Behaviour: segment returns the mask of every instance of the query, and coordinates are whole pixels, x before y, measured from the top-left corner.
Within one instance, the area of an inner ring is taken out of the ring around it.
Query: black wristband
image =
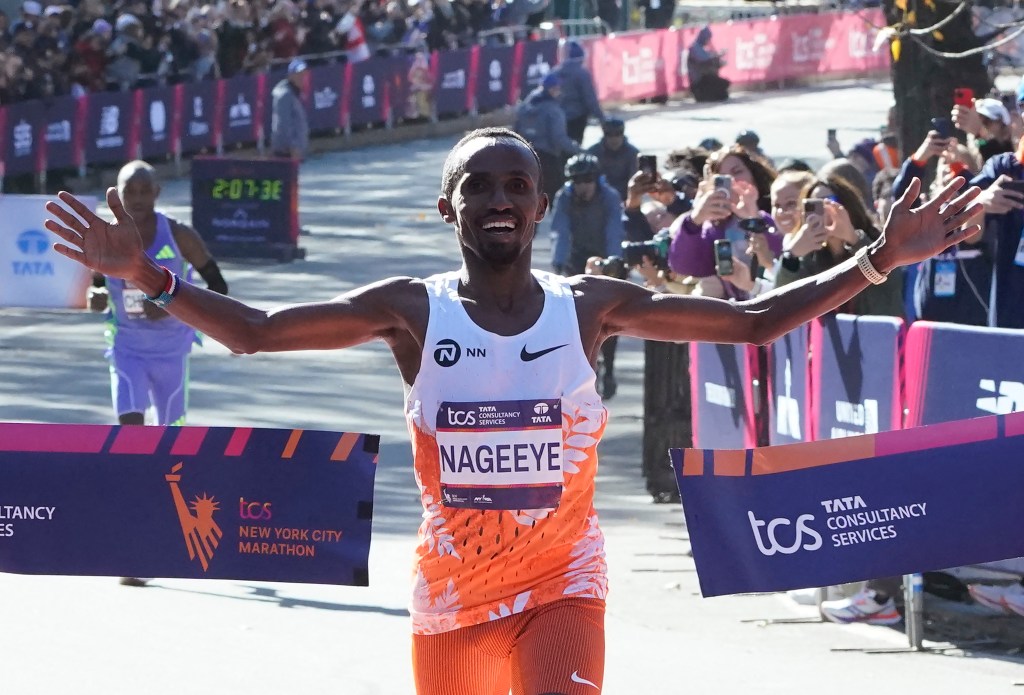
[[[212,257],[203,267],[195,269],[207,284],[208,289],[224,295],[228,294],[228,286],[215,260]]]
[[[782,255],[781,262],[782,267],[791,272],[798,272],[800,268],[801,264],[800,258],[787,251]]]

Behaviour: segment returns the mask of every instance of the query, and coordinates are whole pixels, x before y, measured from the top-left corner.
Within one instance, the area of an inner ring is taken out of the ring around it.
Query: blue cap
[[[292,60],[289,64],[286,72],[290,75],[299,73],[307,69],[307,64],[303,59],[297,58]]]
[[[585,52],[582,46],[576,41],[570,41],[566,43],[567,53],[567,59],[581,59],[585,57]]]
[[[1022,79],[1017,89],[1016,95],[1016,99],[1018,104],[1024,102],[1024,79]]]
[[[548,73],[542,80],[542,86],[546,89],[548,89],[561,86],[561,81],[557,74],[552,73]]]

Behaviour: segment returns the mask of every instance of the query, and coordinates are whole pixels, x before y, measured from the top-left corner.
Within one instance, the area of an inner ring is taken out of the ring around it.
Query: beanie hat
[[[542,79],[542,84],[543,88],[548,89],[561,86],[561,81],[559,77],[553,73],[549,73]]]
[[[567,50],[567,59],[581,59],[585,57],[585,52],[582,46],[576,41],[570,41],[566,44]]]

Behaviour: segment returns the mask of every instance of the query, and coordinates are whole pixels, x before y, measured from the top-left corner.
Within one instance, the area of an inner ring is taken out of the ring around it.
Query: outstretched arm
[[[841,305],[865,289],[869,280],[852,258],[827,271],[772,291],[749,301],[735,303],[699,297],[655,295],[625,283],[603,283],[596,291],[596,310],[602,312],[602,334],[626,334],[653,340],[767,344],[800,325]],[[870,262],[878,272],[886,274],[895,268],[927,259],[977,232],[978,226],[967,223],[981,208],[975,200],[979,192],[975,187],[957,196],[964,179],[956,178],[929,202],[915,209],[910,208],[920,193],[921,181],[915,178],[892,210],[882,236],[867,249]]]
[[[412,315],[411,307],[423,293],[414,287],[415,280],[396,278],[352,291],[330,302],[290,306],[267,311],[257,309],[212,291],[183,283],[174,299],[166,308],[170,314],[239,353],[294,350],[343,348],[380,338],[393,342],[396,332],[410,329],[405,318]],[[135,224],[124,208],[114,187],[107,190],[107,203],[115,218],[114,224],[103,220],[71,194],[62,191],[58,196],[64,207],[51,200],[45,207],[54,218],[45,220],[45,227],[66,242],[53,245],[56,251],[96,272],[127,280],[151,297],[159,296],[167,281],[167,272],[146,255]]]

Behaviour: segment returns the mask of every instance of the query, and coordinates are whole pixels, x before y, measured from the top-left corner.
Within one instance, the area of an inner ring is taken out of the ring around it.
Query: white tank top
[[[607,422],[607,413],[595,388],[595,374],[583,350],[572,291],[565,279],[539,270],[532,273],[544,292],[544,306],[536,323],[518,335],[504,337],[487,331],[474,324],[458,295],[458,271],[426,278],[430,311],[420,369],[407,398],[406,414],[413,445],[414,465],[424,511],[417,554],[416,582],[411,609],[415,633],[429,634],[483,622],[568,596],[602,598],[607,594],[603,542],[592,503],[597,463],[596,448]]]

